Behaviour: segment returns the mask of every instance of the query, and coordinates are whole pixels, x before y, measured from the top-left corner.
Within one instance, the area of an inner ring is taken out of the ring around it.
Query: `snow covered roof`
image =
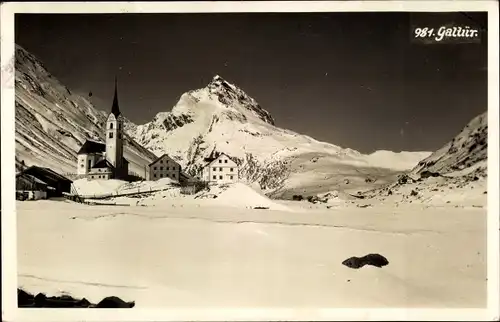
[[[105,151],[105,144],[90,140],[87,139],[80,149],[77,153],[78,155],[83,154],[101,153]]]

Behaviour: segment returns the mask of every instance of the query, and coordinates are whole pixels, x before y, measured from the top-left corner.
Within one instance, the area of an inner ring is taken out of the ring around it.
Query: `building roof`
[[[121,113],[119,107],[118,101],[117,86],[117,79],[115,75],[115,89],[113,102],[111,112],[115,117],[118,117]]]
[[[161,156],[157,158],[152,162],[149,165],[148,163],[148,167],[154,164],[161,159],[166,156],[172,161],[176,162],[178,165],[178,162],[173,159],[165,153],[166,154],[164,154]]]
[[[237,163],[233,158],[229,156],[225,153],[221,152],[223,153],[217,153],[217,154],[214,158],[213,156],[205,158],[204,157],[204,161],[207,162],[203,167],[204,168],[210,165],[214,161],[218,159],[222,156],[224,155],[225,156],[230,160],[237,164]]]
[[[39,184],[44,185],[48,185],[47,183],[31,175],[26,173],[19,173],[17,174],[16,175],[16,179],[20,177],[25,178]]]
[[[102,159],[92,166],[92,168],[109,168],[114,169],[115,167],[106,159]],[[123,158],[122,159],[125,164],[128,164],[129,162],[127,159]]]
[[[72,180],[69,179],[48,168],[40,167],[36,166],[32,166],[20,172],[23,173],[28,174],[33,176],[43,181],[48,182],[48,184],[51,184],[51,181],[54,182],[62,181],[72,183]]]
[[[78,155],[82,154],[86,154],[99,153],[105,152],[106,147],[104,143],[101,143],[87,139],[80,149],[77,153]]]
[[[107,168],[114,169],[115,167],[106,159],[102,159],[92,166],[93,169],[98,168]]]

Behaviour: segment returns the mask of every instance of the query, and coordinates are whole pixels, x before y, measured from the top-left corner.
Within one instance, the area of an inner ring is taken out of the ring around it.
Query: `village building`
[[[30,200],[47,199],[48,184],[40,180],[35,177],[25,173],[17,173],[16,176],[16,200]]]
[[[48,168],[35,166],[31,166],[16,175],[16,191],[22,192],[27,191],[29,195],[33,195],[34,200],[35,199],[57,197],[63,196],[65,194],[70,194],[74,192],[72,180],[67,178]]]
[[[203,181],[214,183],[229,183],[238,181],[239,175],[239,169],[237,163],[230,157],[224,153],[220,153],[212,157],[205,158],[206,165],[202,169],[201,177]]]
[[[181,165],[171,158],[166,154],[164,154],[148,165],[147,174],[147,180],[154,181],[164,178],[169,178],[174,180],[179,181],[183,178],[182,175],[182,169]]]
[[[106,144],[89,140],[84,143],[78,152],[77,169],[77,174],[85,176],[90,179],[120,179],[124,180],[128,179],[128,167],[129,163],[123,156],[123,118],[119,109],[116,78],[115,79],[115,89],[113,102],[111,111],[107,118],[106,127]]]

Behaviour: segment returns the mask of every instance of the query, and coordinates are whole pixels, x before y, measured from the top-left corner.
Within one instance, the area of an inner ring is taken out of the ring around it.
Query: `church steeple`
[[[117,85],[117,78],[115,75],[115,89],[113,103],[112,107],[111,112],[115,117],[117,117],[121,114],[118,103]]]

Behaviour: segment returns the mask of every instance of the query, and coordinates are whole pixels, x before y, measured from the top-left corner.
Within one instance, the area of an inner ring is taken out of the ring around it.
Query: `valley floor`
[[[443,307],[486,307],[486,208],[444,206],[443,207],[409,204],[392,207],[380,205],[369,208],[358,208],[353,206],[309,208],[309,202],[282,202],[287,210],[251,209],[230,207],[202,200],[173,197],[157,205],[105,206],[92,206],[63,201],[48,200],[17,202],[18,238],[18,286],[32,293],[44,292],[48,295],[58,295],[62,291],[79,298],[84,297],[94,302],[111,295],[135,302],[138,308],[201,307],[408,307],[420,308]],[[362,256],[370,253],[379,253],[388,259],[389,265],[382,268],[366,266],[356,270],[342,265],[342,261],[352,256]]]

